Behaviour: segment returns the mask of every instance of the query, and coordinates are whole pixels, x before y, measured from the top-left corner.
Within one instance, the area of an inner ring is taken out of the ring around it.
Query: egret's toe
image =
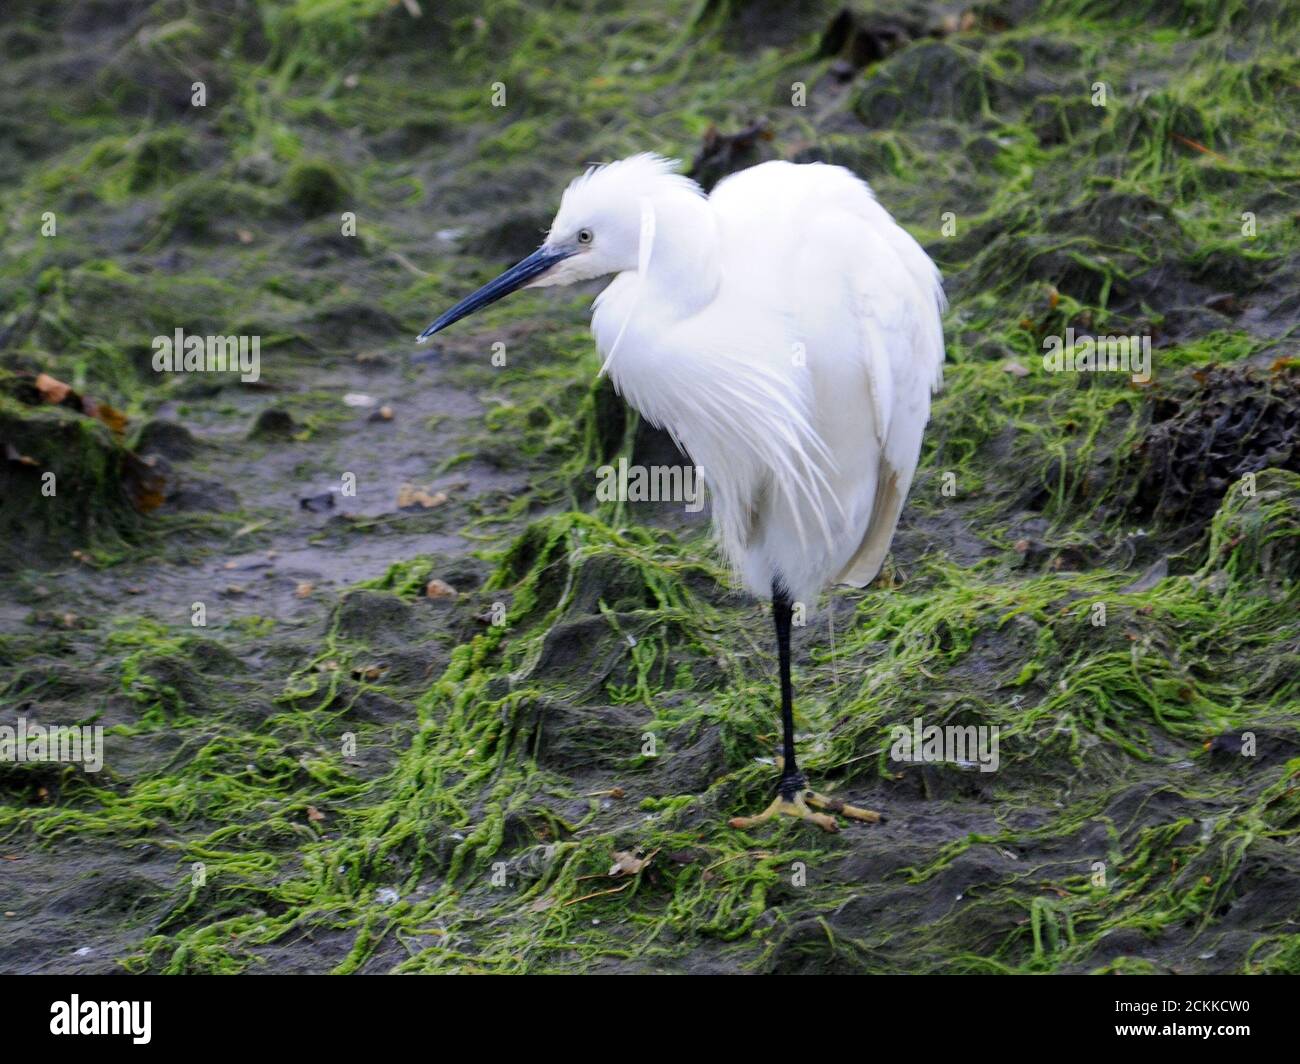
[[[783,776],[778,785],[778,795],[763,812],[755,816],[731,818],[728,822],[732,828],[747,829],[779,816],[787,816],[810,821],[828,833],[840,830],[836,815],[868,823],[879,823],[885,819],[881,813],[851,805],[838,798],[821,794],[807,787],[801,774],[796,773],[789,777]]]
[[[787,816],[810,821],[826,832],[838,832],[838,824],[834,817],[813,811],[809,806],[806,796],[811,795],[811,791],[795,792],[791,799],[778,795],[765,811],[755,816],[731,818],[728,822],[732,828],[747,829],[778,816]]]
[[[883,815],[878,812],[857,807],[846,803],[842,800],[834,797],[822,795],[809,789],[806,793],[806,799],[809,805],[815,808],[828,810],[846,817],[870,823],[878,823],[884,820]]]

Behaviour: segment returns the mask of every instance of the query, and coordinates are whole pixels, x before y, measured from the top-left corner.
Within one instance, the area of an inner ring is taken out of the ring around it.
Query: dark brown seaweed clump
[[[1190,539],[1201,533],[1219,506],[1228,487],[1245,476],[1271,467],[1300,473],[1300,373],[1293,365],[1269,374],[1246,366],[1211,366],[1191,374],[1182,388],[1154,400],[1151,423],[1137,450],[1144,463],[1131,509],[1135,517],[1168,526],[1181,525]]]

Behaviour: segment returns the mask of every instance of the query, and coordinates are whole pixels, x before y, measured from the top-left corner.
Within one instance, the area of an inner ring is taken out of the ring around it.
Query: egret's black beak
[[[419,335],[416,342],[423,342],[436,333],[467,316],[499,300],[536,279],[558,263],[571,256],[574,250],[551,248],[543,246],[496,278],[457,304],[439,317]]]

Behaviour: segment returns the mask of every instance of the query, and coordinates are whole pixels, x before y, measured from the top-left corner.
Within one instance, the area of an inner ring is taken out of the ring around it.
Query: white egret
[[[439,317],[419,337],[420,341],[515,290],[615,275],[594,304],[592,331],[616,389],[651,423],[667,430],[699,467],[712,496],[715,532],[723,552],[748,591],[772,600],[779,655],[783,740],[776,800],[761,814],[729,821],[744,828],[781,814],[802,817],[832,832],[838,821],[815,808],[873,822],[880,816],[811,791],[796,762],[789,637],[795,603],[810,607],[831,582],[863,587],[876,577],[886,555],[918,461],[932,393],[942,380],[944,298],[938,269],[914,239],[893,221],[866,184],[843,168],[821,164],[765,163],[724,179],[708,197],[668,159],[642,154],[591,169],[568,185],[547,237],[538,250]]]

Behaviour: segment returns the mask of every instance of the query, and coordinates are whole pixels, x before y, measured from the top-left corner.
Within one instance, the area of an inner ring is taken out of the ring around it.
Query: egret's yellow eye
[[[591,230],[587,228],[583,228],[578,231],[577,236],[578,243],[582,245],[590,245],[593,239],[593,234]]]

